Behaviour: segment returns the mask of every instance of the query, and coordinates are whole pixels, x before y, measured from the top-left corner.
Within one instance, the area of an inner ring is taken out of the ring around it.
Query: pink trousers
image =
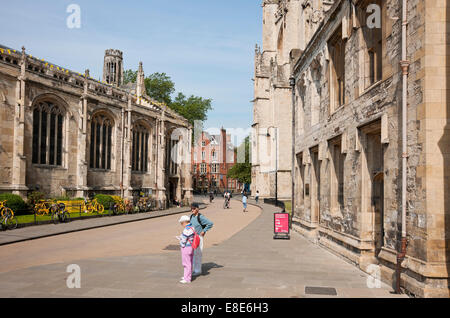
[[[181,248],[182,262],[182,264],[184,268],[184,280],[188,282],[190,282],[192,278],[192,268],[194,251],[192,247],[190,246],[186,246],[188,247]]]

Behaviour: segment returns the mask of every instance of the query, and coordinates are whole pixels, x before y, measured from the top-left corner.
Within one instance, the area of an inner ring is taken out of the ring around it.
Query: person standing
[[[243,212],[246,212],[247,204],[247,196],[245,192],[244,192],[242,196],[243,210]]]
[[[198,248],[194,250],[193,267],[193,271],[192,276],[198,276],[202,274],[202,263],[203,249],[204,237],[206,233],[213,227],[213,222],[208,219],[203,215],[199,213],[199,206],[196,202],[191,205],[191,210],[192,214],[190,217],[190,221],[196,232],[199,233],[200,239],[200,243]]]
[[[184,268],[184,275],[179,283],[185,284],[190,283],[192,279],[192,268],[194,251],[192,245],[194,237],[194,230],[190,221],[189,216],[184,215],[179,219],[179,223],[183,226],[184,229],[181,235],[176,237],[180,243],[182,260],[182,264]]]
[[[259,192],[257,189],[255,197],[256,204],[258,204],[259,196]]]

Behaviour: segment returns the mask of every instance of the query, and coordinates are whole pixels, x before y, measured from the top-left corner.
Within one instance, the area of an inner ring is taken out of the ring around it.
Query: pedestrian
[[[256,204],[258,204],[259,196],[259,192],[257,189],[255,197]]]
[[[245,193],[242,195],[242,201],[244,210],[243,208],[243,212],[246,212],[247,204],[247,197]]]
[[[192,214],[190,217],[190,221],[195,231],[199,233],[200,241],[199,247],[194,251],[193,267],[193,271],[192,275],[197,276],[202,274],[202,254],[203,250],[204,238],[205,234],[213,227],[213,223],[203,215],[199,213],[199,206],[196,202],[191,205],[191,210]]]
[[[179,220],[179,222],[184,229],[180,236],[176,236],[180,243],[182,260],[182,264],[184,268],[184,274],[179,283],[185,284],[190,283],[192,279],[192,270],[194,251],[192,245],[194,237],[194,230],[190,221],[189,216],[183,215]]]
[[[229,193],[227,192],[225,192],[224,197],[224,209],[227,208],[225,209],[229,209],[229,205],[230,201]]]

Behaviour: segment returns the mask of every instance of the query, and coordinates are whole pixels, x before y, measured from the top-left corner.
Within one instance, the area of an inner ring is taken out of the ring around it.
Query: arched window
[[[33,114],[33,133],[32,156],[32,163],[56,166],[62,166],[63,125],[64,116],[61,108],[49,102],[41,102],[34,107]]]
[[[140,172],[148,172],[148,149],[149,139],[150,133],[148,129],[142,125],[138,124],[133,127],[132,157],[132,170]]]
[[[113,122],[110,118],[103,114],[98,114],[93,117],[91,124],[90,152],[90,168],[98,169],[111,170],[112,139]]]

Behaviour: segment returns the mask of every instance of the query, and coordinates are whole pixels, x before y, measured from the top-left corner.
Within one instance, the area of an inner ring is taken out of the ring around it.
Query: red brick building
[[[231,135],[226,135],[226,130],[222,128],[219,135],[212,135],[206,132],[202,132],[201,136],[192,148],[192,167],[193,189],[197,192],[212,191],[216,190],[220,192],[227,190],[234,192],[240,192],[243,186],[236,180],[227,178],[227,174],[229,170],[236,162],[236,156],[233,145],[231,141]]]

